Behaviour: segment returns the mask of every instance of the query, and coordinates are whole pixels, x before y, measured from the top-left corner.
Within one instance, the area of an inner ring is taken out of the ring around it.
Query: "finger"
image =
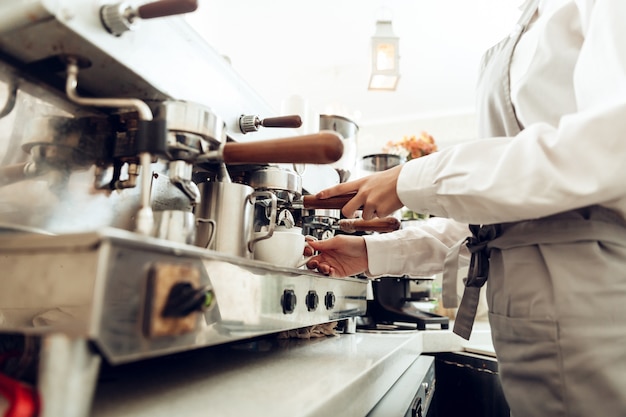
[[[325,244],[323,242],[325,241],[309,241],[311,242],[307,242],[307,246],[311,248],[316,251],[321,251]]]
[[[304,250],[303,252],[305,256],[311,256],[316,254],[316,250],[310,245],[310,243],[316,241],[314,240],[307,241],[305,238],[305,245]]]
[[[377,212],[375,208],[370,206],[371,207],[365,207],[363,210],[362,214],[362,218],[365,220],[370,220],[374,218],[378,217]]]
[[[316,251],[322,252],[333,249],[337,246],[335,244],[334,237],[330,239],[320,240],[307,242],[307,245],[314,249]]]
[[[364,205],[366,197],[362,196],[357,193],[357,194],[344,205],[341,210],[344,216],[348,218],[354,218],[356,211],[360,210],[363,205]]]
[[[321,273],[325,275],[329,275],[331,271],[331,267],[329,265],[325,264],[320,264],[317,266],[317,270]]]
[[[340,195],[347,194],[358,191],[361,185],[362,181],[360,180],[353,181],[339,184],[321,191],[316,194],[316,198],[323,199]]]

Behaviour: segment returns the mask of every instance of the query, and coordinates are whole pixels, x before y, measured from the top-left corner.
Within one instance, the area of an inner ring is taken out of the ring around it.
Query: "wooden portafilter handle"
[[[360,219],[342,219],[338,221],[339,229],[347,233],[362,232],[376,232],[383,233],[397,231],[400,227],[400,221],[394,217],[386,217],[384,218],[377,218],[368,220]]]
[[[242,143],[236,142],[228,142],[223,145],[222,159],[227,164],[279,163],[296,163],[329,164],[338,161],[343,154],[343,144],[341,136],[333,132],[320,133],[287,138]]]

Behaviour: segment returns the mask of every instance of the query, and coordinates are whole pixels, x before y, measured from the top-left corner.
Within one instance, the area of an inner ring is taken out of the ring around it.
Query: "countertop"
[[[365,415],[414,361],[422,351],[422,334],[417,332],[404,334],[341,334],[337,336],[307,340],[262,340],[229,346],[221,346],[105,370],[97,388],[93,405],[93,416],[164,416],[183,415],[187,417],[200,416],[296,416]]]
[[[365,416],[423,352],[462,351],[467,344],[483,345],[489,333],[482,331],[480,323],[472,337],[474,341],[467,342],[447,330],[410,331],[402,333],[354,333],[309,340],[291,339],[263,339],[230,345],[218,346],[166,357],[103,369],[95,394],[92,415],[97,417],[144,416],[152,417],[182,415],[188,417],[213,415],[222,417],[241,416],[303,417],[339,415]]]
[[[428,330],[423,332],[423,353],[464,351],[480,353],[486,355],[495,357],[495,351],[493,346],[489,324],[487,321],[478,321],[474,322],[473,329],[469,340],[466,340],[451,332],[455,322],[451,321],[448,330]]]

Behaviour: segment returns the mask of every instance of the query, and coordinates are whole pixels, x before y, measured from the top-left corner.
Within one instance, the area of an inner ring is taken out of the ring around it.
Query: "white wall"
[[[221,54],[229,56],[234,69],[278,112],[281,101],[293,95],[304,97],[317,112],[348,116],[360,125],[400,117],[407,119],[419,114],[450,112],[473,106],[475,85],[481,56],[485,50],[510,33],[519,13],[517,6],[524,0],[332,0],[302,1],[279,0],[200,0],[199,10],[186,16],[203,37]],[[370,70],[370,43],[381,9],[391,13],[394,32],[400,39],[400,80],[396,92],[368,91],[367,86]],[[337,113],[339,107],[349,110]]]

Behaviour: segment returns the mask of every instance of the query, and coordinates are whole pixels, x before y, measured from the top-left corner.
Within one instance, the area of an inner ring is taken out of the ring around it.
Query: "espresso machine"
[[[163,0],[138,6],[95,0],[35,0],[19,2],[0,0],[0,271],[0,353],[13,352],[21,362],[31,359],[42,416],[87,416],[101,361],[115,365],[332,322],[351,322],[366,311],[366,281],[356,278],[335,279],[307,270],[266,264],[255,260],[253,233],[265,225],[268,238],[274,225],[299,222],[317,187],[338,184],[337,172],[330,165],[343,155],[342,139],[334,131],[304,136],[293,133],[300,122],[298,116],[279,117],[179,15],[195,11],[196,1]],[[20,374],[1,359],[0,373],[19,379]],[[279,167],[293,163],[308,167],[304,172],[284,172]],[[307,172],[316,178],[312,187]]]

